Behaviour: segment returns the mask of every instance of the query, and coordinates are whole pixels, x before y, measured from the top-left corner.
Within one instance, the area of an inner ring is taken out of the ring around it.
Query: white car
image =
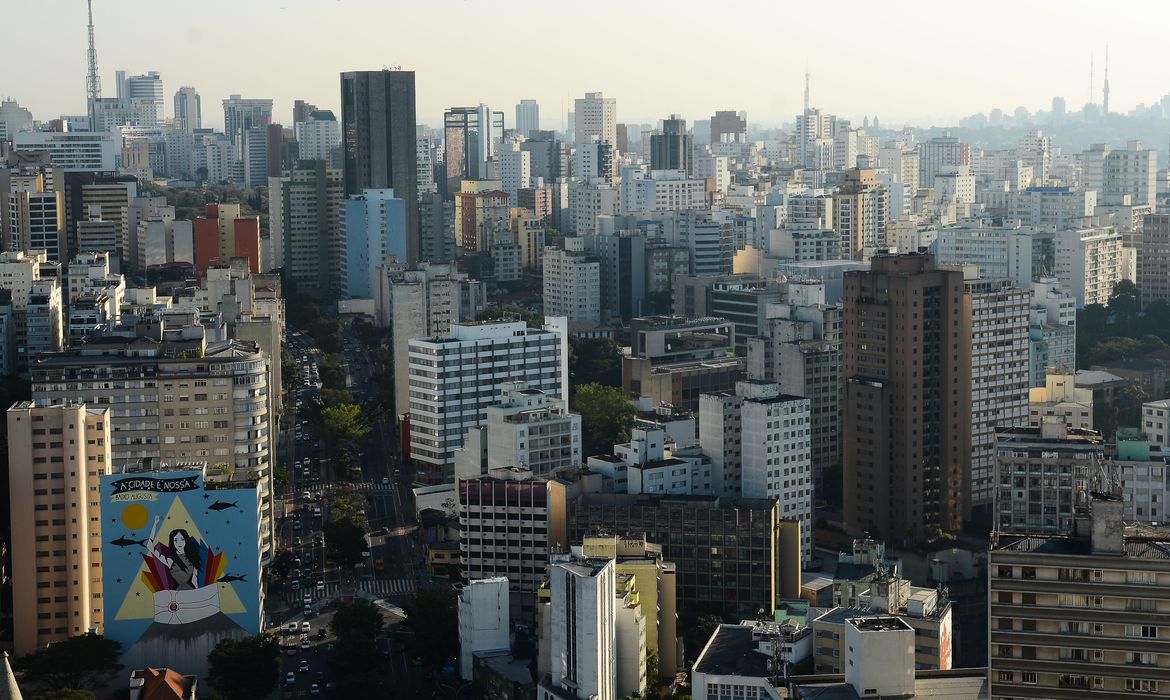
[[[290,671],[286,675],[285,681],[286,685],[294,685],[296,682],[296,677],[295,673]]]
[[[301,625],[301,633],[309,633],[311,630],[311,624],[305,620]]]

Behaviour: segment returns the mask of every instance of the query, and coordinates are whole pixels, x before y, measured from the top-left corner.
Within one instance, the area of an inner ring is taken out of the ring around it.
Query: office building
[[[690,177],[683,169],[659,170],[655,169],[648,172],[640,170],[628,170],[624,172],[621,187],[621,210],[623,214],[647,216],[664,212],[707,209],[706,179]]]
[[[475,654],[486,652],[501,652],[506,653],[510,650],[511,626],[509,603],[509,580],[505,577],[500,576],[483,579],[470,580],[462,589],[457,597],[460,651],[459,662],[460,677],[468,681],[472,680],[472,673]]]
[[[341,74],[341,122],[344,186],[344,195],[360,194],[367,189],[393,189],[398,197],[407,203],[407,258],[404,262],[409,265],[416,263],[419,255],[418,235],[420,230],[417,207],[413,204],[418,201],[415,94],[415,75],[413,71],[347,71]]]
[[[935,529],[959,532],[969,507],[971,414],[971,324],[961,271],[937,269],[930,254],[882,255],[874,257],[870,271],[846,272],[842,314],[842,348],[844,383],[843,460],[846,527],[851,532],[869,531],[875,537],[921,540],[931,536]]]
[[[95,206],[100,207],[102,220],[116,223],[119,237],[117,252],[122,260],[129,260],[130,247],[129,232],[127,224],[131,205],[138,193],[138,181],[132,176],[102,176],[83,180],[80,185],[81,214],[91,212]],[[73,212],[78,198],[74,190],[67,193],[66,228],[67,236],[76,231],[76,222],[82,218]],[[71,225],[70,216],[75,217]]]
[[[1060,533],[1020,534],[1004,528],[994,534],[988,560],[991,626],[989,652],[991,693],[995,697],[1066,698],[1090,695],[1117,698],[1159,693],[1163,683],[1165,604],[1159,593],[1167,583],[1163,553],[1170,536],[1164,527],[1125,524],[1120,499],[1093,498],[1090,512],[1076,517],[1072,528]]]
[[[502,189],[500,180],[461,180],[459,191],[454,193],[455,205],[455,245],[465,253],[488,252],[495,241],[496,232],[509,230],[510,220],[509,197]]]
[[[939,265],[977,265],[979,277],[985,279],[1009,279],[1022,289],[1027,289],[1035,279],[1052,275],[1055,265],[1055,233],[1022,226],[1015,220],[982,218],[963,220],[953,225],[939,228],[931,248]]]
[[[513,208],[519,206],[518,194],[520,190],[529,188],[532,184],[531,169],[531,153],[520,148],[520,143],[516,141],[508,141],[501,144],[498,154],[498,163],[499,175],[502,189],[509,194],[509,206]]]
[[[887,231],[889,200],[889,191],[877,181],[875,170],[851,168],[845,171],[845,180],[832,198],[833,214],[833,225],[840,238],[840,253],[849,259],[865,261],[870,259],[877,251],[888,247]]]
[[[236,149],[236,154],[242,154],[242,147],[245,133],[250,129],[268,125],[272,120],[272,110],[273,100],[267,99],[243,98],[239,95],[233,95],[222,101],[224,113],[224,133]]]
[[[340,261],[343,266],[341,292],[350,299],[372,299],[376,296],[381,265],[387,256],[392,256],[398,261],[405,263],[407,259],[406,201],[395,196],[394,189],[366,190],[359,195],[352,195],[345,200],[342,220],[344,252]]]
[[[532,138],[532,132],[540,129],[540,123],[539,106],[536,100],[528,99],[523,99],[516,105],[515,112],[515,130],[525,139]]]
[[[598,259],[584,250],[585,243],[581,236],[563,238],[564,248],[546,248],[543,260],[544,302],[546,313],[555,316],[565,316],[571,321],[601,321],[600,283],[600,263]]]
[[[240,204],[206,204],[204,216],[196,218],[194,227],[195,267],[197,275],[202,277],[210,265],[226,263],[236,257],[247,258],[252,272],[259,273],[261,269],[259,223],[259,216],[245,217],[240,214]]]
[[[461,190],[461,183],[465,180],[485,180],[498,178],[498,174],[492,171],[499,146],[503,139],[503,113],[492,111],[487,105],[481,104],[476,107],[452,107],[444,112],[444,147],[445,191],[448,196]]]
[[[6,210],[4,220],[8,222],[9,227],[5,234],[6,249],[12,251],[44,251],[50,260],[61,262],[69,259],[69,252],[65,230],[65,198],[60,183],[54,183],[42,172],[11,176],[8,192],[0,192],[0,200]]]
[[[562,468],[578,466],[583,463],[581,444],[581,418],[579,414],[569,412],[567,403],[543,391],[530,388],[523,382],[504,382],[499,388],[497,401],[487,407],[485,424],[468,429],[466,439],[455,455],[455,473],[459,479],[491,474],[494,469],[518,466],[530,470],[535,477],[545,477]]]
[[[27,131],[12,135],[13,151],[40,151],[48,153],[53,166],[62,168],[66,172],[111,172],[116,170],[121,140],[116,132],[63,132]]]
[[[693,138],[687,131],[686,120],[679,115],[673,113],[669,118],[664,120],[661,133],[651,133],[650,154],[651,170],[680,170],[686,173],[694,173],[693,154]]]
[[[1021,225],[1046,230],[1062,231],[1079,226],[1080,220],[1094,215],[1098,195],[1095,190],[1080,189],[1070,186],[1033,186],[1021,192],[1006,193],[1003,214],[1012,219],[1019,220]]]
[[[966,281],[966,291],[969,298],[971,321],[970,361],[971,488],[970,501],[973,506],[991,506],[994,494],[995,428],[999,426],[1022,426],[1028,423],[1029,357],[1029,312],[1031,297],[1030,289],[1016,287],[1011,280],[970,279]]]
[[[541,681],[537,696],[542,700],[615,700],[617,687],[615,584],[615,567],[613,561],[598,562],[583,561],[579,562],[558,562],[551,565],[549,572],[551,599],[551,640],[550,645],[551,673]]]
[[[284,265],[284,280],[303,293],[323,297],[330,295],[340,286],[340,262],[341,242],[336,238],[340,234],[344,190],[341,171],[327,167],[325,161],[301,161],[283,177],[270,179],[269,199],[270,231],[274,250],[279,249]]]
[[[103,621],[101,552],[102,534],[98,492],[101,475],[108,474],[112,465],[110,407],[71,402],[21,401],[7,410],[8,450],[8,487],[10,511],[13,620],[13,647],[16,655],[30,654],[48,644],[84,634],[93,629],[101,630]]]
[[[194,87],[183,86],[174,94],[174,110],[175,128],[190,135],[202,128],[201,115],[201,100],[199,94]]]
[[[416,338],[409,341],[410,413],[410,454],[419,463],[448,477],[452,472],[455,450],[462,445],[469,428],[479,426],[486,420],[488,407],[496,400],[495,390],[501,382],[511,380],[525,381],[529,387],[565,398],[567,378],[562,370],[562,353],[567,358],[567,339],[549,325],[542,329],[529,329],[524,322],[491,321],[475,323],[451,323],[449,335]]]
[[[0,101],[0,140],[11,140],[16,133],[33,130],[34,120],[31,112],[11,98],[5,98]]]
[[[616,98],[605,98],[601,92],[595,93],[586,93],[584,98],[575,98],[573,139],[576,144],[589,144],[595,140],[617,147],[616,119]]]

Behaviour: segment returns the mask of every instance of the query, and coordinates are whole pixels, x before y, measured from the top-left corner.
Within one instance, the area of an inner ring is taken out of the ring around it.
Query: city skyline
[[[1047,7],[986,2],[977,14],[953,17],[957,29],[947,36],[935,6],[915,0],[891,8],[848,2],[849,27],[867,27],[866,31],[845,29],[834,44],[861,49],[824,49],[818,32],[787,32],[786,27],[812,26],[819,15],[808,7],[780,8],[765,2],[744,2],[724,33],[714,33],[696,4],[672,13],[660,4],[628,6],[605,0],[587,16],[571,16],[527,0],[513,1],[507,14],[461,2],[464,12],[452,22],[449,4],[419,4],[404,10],[365,0],[342,0],[324,4],[301,0],[281,0],[278,5],[213,0],[203,6],[210,16],[227,11],[236,21],[207,30],[166,7],[152,8],[151,24],[186,28],[144,34],[130,5],[94,2],[98,65],[105,97],[114,95],[114,71],[160,71],[165,84],[167,116],[171,116],[170,96],[181,86],[194,85],[204,99],[204,126],[222,127],[221,100],[232,94],[275,99],[274,121],[290,124],[293,99],[304,99],[334,111],[341,105],[336,80],[340,72],[398,66],[417,72],[418,121],[437,126],[446,107],[484,103],[505,112],[510,127],[515,103],[528,97],[542,104],[542,125],[562,129],[575,96],[598,90],[618,100],[618,119],[628,123],[647,123],[677,112],[689,120],[708,118],[717,109],[746,110],[752,123],[768,125],[790,121],[802,108],[804,69],[812,73],[812,104],[847,117],[877,116],[887,125],[950,126],[963,116],[998,108],[1009,114],[1019,105],[1032,112],[1049,109],[1053,96],[1064,97],[1071,112],[1081,108],[1089,94],[1090,60],[1094,61],[1094,102],[1101,103],[1107,36],[1073,14],[1057,17]],[[51,0],[21,9],[30,27],[53,22],[60,36],[77,38],[38,62],[39,71],[6,76],[3,94],[17,100],[41,120],[85,112],[85,12],[83,3]],[[1126,41],[1114,40],[1110,50],[1110,104],[1117,113],[1159,99],[1168,89],[1156,74],[1157,18],[1170,19],[1170,8],[1147,2],[1129,2],[1135,15],[1149,18],[1128,28]],[[775,61],[738,53],[709,68],[709,51],[642,59],[648,26],[686,46],[712,46],[753,27],[776,25],[778,38],[760,37],[761,53],[775,53]],[[508,31],[548,38],[550,48],[564,46],[555,35],[606,36],[595,55],[539,55],[529,41],[505,41]],[[33,32],[12,35],[5,48],[17,56],[40,51]],[[1025,46],[1029,71],[1020,71],[1021,58],[1010,46]],[[923,28],[934,24],[938,41],[923,43]],[[223,51],[224,46],[245,47],[253,41],[255,50]],[[514,80],[517,74],[533,76],[527,85]],[[469,64],[460,60],[460,50],[476,58]],[[469,75],[466,65],[489,66]],[[880,42],[877,38],[903,36],[907,40]],[[408,11],[410,21],[394,24]]]

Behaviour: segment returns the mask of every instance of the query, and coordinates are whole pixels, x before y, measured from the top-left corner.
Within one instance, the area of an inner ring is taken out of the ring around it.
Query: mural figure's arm
[[[173,565],[173,561],[162,552],[158,544],[155,539],[160,522],[160,516],[155,516],[149,539],[153,544],[151,548],[151,552],[153,556],[164,564],[169,570]]]

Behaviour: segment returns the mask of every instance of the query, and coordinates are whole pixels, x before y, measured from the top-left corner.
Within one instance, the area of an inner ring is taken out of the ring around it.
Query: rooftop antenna
[[[90,122],[90,131],[96,130],[96,105],[101,96],[100,79],[98,75],[94,27],[92,9],[92,0],[87,0],[88,20],[88,49],[87,58],[88,62],[87,89],[88,115]]]
[[[1093,97],[1094,99],[1094,60],[1095,56],[1091,52],[1090,59],[1089,91],[1088,102],[1089,105],[1094,104]]]
[[[1103,94],[1103,111],[1105,115],[1109,115],[1109,101],[1110,95],[1109,72],[1109,45],[1107,41],[1105,49],[1105,62],[1104,71]]]

